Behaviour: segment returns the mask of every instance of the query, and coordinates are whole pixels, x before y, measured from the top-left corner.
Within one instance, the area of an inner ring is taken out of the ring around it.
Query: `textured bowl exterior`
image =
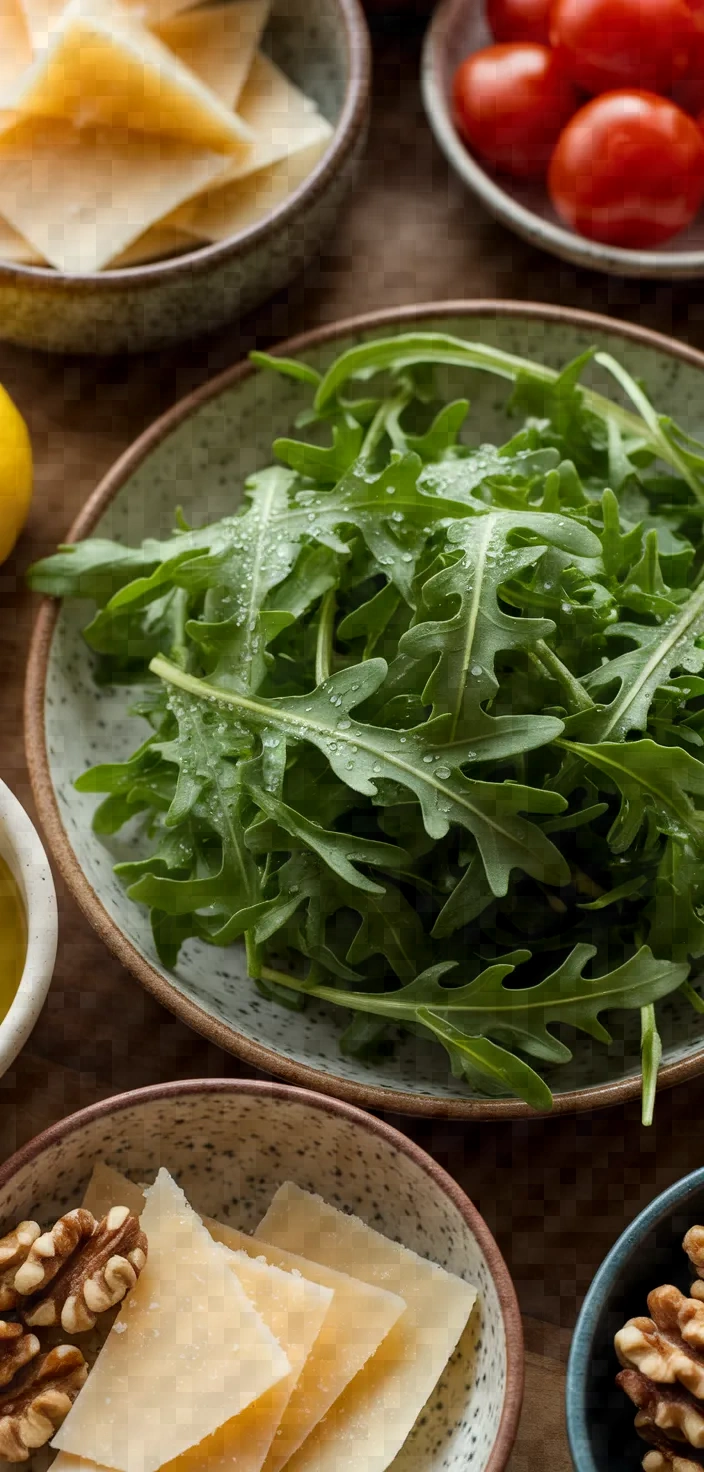
[[[95,1161],[103,1160],[140,1181],[163,1164],[174,1174],[197,1210],[248,1231],[257,1226],[278,1186],[288,1179],[357,1215],[376,1229],[478,1286],[480,1300],[456,1352],[394,1465],[395,1472],[503,1472],[515,1438],[523,1393],[523,1350],[520,1314],[507,1268],[485,1222],[454,1181],[426,1154],[392,1127],[355,1109],[294,1088],[247,1081],[211,1080],[168,1084],[121,1095],[68,1118],[32,1142],[0,1168],[0,1234],[21,1218],[37,1218],[42,1225],[79,1202]]]
[[[627,250],[588,240],[567,228],[555,213],[543,182],[514,180],[483,167],[464,146],[452,118],[451,84],[457,66],[471,53],[493,42],[481,0],[440,0],[425,39],[422,68],[422,89],[426,112],[437,141],[452,167],[468,188],[494,216],[529,243],[585,268],[628,277],[673,280],[704,278],[704,213],[662,250]]]
[[[74,792],[74,777],[97,761],[125,759],[141,736],[126,712],[131,696],[123,689],[96,691],[80,634],[85,608],[46,601],[38,615],[28,669],[26,715],[27,755],[39,812],[54,856],[72,892],[101,937],[155,997],[201,1033],[256,1068],[374,1109],[470,1119],[521,1117],[533,1112],[519,1100],[481,1096],[451,1077],[441,1049],[409,1037],[393,1058],[375,1066],[339,1054],[340,1021],[323,1005],[295,1014],[262,999],[247,979],[243,948],[215,952],[192,941],[184,949],[175,972],[164,970],[155,956],[146,913],[127,899],[111,868],[117,859],[138,856],[130,838],[101,842],[90,831],[95,799]],[[246,474],[270,462],[272,438],[290,432],[306,392],[280,375],[256,374],[245,363],[201,388],[159,421],[126,453],[90,498],[68,536],[74,541],[98,532],[128,543],[169,533],[175,503],[197,524],[233,508],[233,487],[240,487]],[[594,344],[616,354],[648,386],[659,408],[674,414],[687,430],[702,433],[702,355],[658,335],[583,313],[507,302],[459,303],[394,310],[326,327],[282,346],[283,355],[302,355],[321,368],[354,341],[416,326],[453,332],[560,366]],[[641,1085],[638,1016],[615,1017],[612,1049],[580,1037],[575,1044],[573,1061],[551,1074],[555,1112],[596,1108],[639,1095]],[[703,1070],[704,1023],[679,995],[658,1006],[664,1045],[663,1084],[674,1084]],[[479,441],[508,439],[516,423],[505,417],[506,388],[486,375],[475,374],[471,383],[472,419]],[[443,379],[448,395],[466,394],[467,380]]]
[[[633,1429],[634,1407],[613,1381],[619,1367],[613,1347],[613,1335],[629,1318],[645,1313],[647,1293],[662,1283],[673,1283],[686,1293],[692,1280],[681,1244],[687,1228],[704,1219],[704,1169],[698,1169],[668,1189],[643,1210],[620,1237],[600,1267],[585,1299],[573,1337],[566,1383],[567,1430],[575,1472],[627,1472],[638,1466],[646,1448]]]
[[[23,972],[16,995],[8,1012],[0,1022],[0,1078],[8,1070],[26,1042],[38,1019],[52,980],[57,948],[57,905],[54,883],[46,854],[31,820],[9,788],[0,780],[0,855],[8,865],[19,887],[24,906],[27,925],[27,952]]]
[[[290,197],[261,223],[229,240],[160,262],[81,277],[64,275],[48,268],[0,264],[0,336],[12,342],[47,351],[105,354],[161,348],[215,329],[250,310],[284,286],[313,259],[333,227],[342,204],[354,183],[366,135],[369,108],[370,56],[367,26],[358,0],[274,0],[265,44],[296,82],[312,95],[336,129],[321,163]]]

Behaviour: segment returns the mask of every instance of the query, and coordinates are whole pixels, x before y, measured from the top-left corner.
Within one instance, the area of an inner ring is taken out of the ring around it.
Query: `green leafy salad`
[[[255,354],[259,367],[298,379],[311,398],[294,437],[274,441],[272,466],[249,478],[242,507],[213,525],[191,530],[179,514],[173,536],[132,549],[99,538],[64,548],[32,569],[31,586],[46,593],[91,599],[98,609],[85,631],[99,680],[136,683],[134,711],[151,729],[128,762],[98,766],[78,777],[79,791],[105,794],[93,821],[99,835],[141,823],[145,858],[116,866],[132,900],[150,909],[156,949],[169,969],[190,937],[221,947],[244,940],[250,977],[272,1004],[303,1008],[311,997],[340,1008],[345,1053],[384,1056],[403,1030],[434,1040],[448,1053],[453,1073],[486,1094],[516,1094],[538,1109],[549,1109],[556,1065],[568,1061],[574,1028],[605,1046],[611,1041],[600,1016],[614,1008],[640,1011],[645,1119],[651,1119],[660,1052],[655,1003],[678,988],[703,1012],[689,969],[704,952],[704,448],[653,409],[640,386],[608,354],[586,354],[559,373],[480,344],[421,331],[355,346],[321,376],[304,364]],[[465,399],[443,403],[437,389],[437,365],[509,379],[518,433],[500,449],[485,445]],[[579,384],[590,358],[615,380],[616,403]]]

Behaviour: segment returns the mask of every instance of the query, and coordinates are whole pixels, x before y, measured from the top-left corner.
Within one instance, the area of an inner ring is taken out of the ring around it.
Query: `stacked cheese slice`
[[[384,1472],[401,1448],[464,1330],[477,1296],[473,1287],[290,1183],[281,1186],[254,1237],[195,1214],[177,1185],[163,1168],[147,1194],[106,1166],[97,1166],[84,1203],[99,1216],[119,1202],[140,1213],[149,1243],[148,1262],[133,1293],[123,1304],[85,1386],[52,1444],[59,1449],[54,1472],[158,1472],[263,1472]]]
[[[66,273],[82,274],[144,262],[182,249],[235,236],[270,213],[300,184],[322,156],[333,130],[314,105],[260,49],[271,0],[227,0],[188,10],[188,0],[0,0],[0,259],[30,264],[48,263]]]

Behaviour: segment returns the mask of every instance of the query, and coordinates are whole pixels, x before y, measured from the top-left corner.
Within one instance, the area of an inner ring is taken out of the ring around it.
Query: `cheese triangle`
[[[122,269],[159,260],[176,253],[197,248],[197,243],[192,236],[167,224],[157,224],[152,226],[131,245],[107,263],[106,269]]]
[[[260,51],[255,58],[239,101],[238,116],[253,140],[252,147],[246,155],[233,160],[231,178],[244,177],[313,144],[329,140],[333,133],[332,127],[319,111],[315,103],[293,84],[265,53]]]
[[[477,1296],[473,1286],[389,1239],[289,1182],[280,1188],[254,1236],[334,1268],[350,1272],[366,1282],[391,1289],[406,1300],[406,1310],[373,1357],[286,1465],[289,1472],[384,1472],[400,1450],[448,1362],[467,1323]]]
[[[25,16],[18,0],[0,0],[0,88],[4,89],[16,80],[22,71],[29,66],[32,60],[32,44]]]
[[[68,120],[79,126],[121,126],[130,130],[180,139],[197,146],[243,155],[248,153],[252,137],[244,124],[152,34],[137,23],[113,0],[70,0],[46,50],[40,53],[30,68],[3,95],[3,106],[20,114]]]
[[[219,241],[233,237],[258,224],[277,209],[302,185],[322,158],[327,146],[327,138],[322,138],[319,142],[250,176],[212,189],[188,202],[175,213],[174,222],[181,230],[191,233],[196,240]]]
[[[26,118],[0,134],[0,213],[46,260],[63,272],[81,274],[99,271],[155,223],[196,192],[221,177],[226,164],[221,155],[190,147],[175,140],[154,138],[113,129],[73,129],[69,123]]]
[[[0,218],[0,260],[16,264],[47,265],[46,261],[42,254],[29,244],[22,235],[15,231],[9,223]]]
[[[229,3],[198,8],[167,19],[153,27],[158,38],[213,92],[231,109],[235,108],[252,66],[269,13],[270,0],[229,0]]]
[[[289,1360],[248,1299],[225,1253],[216,1245],[172,1178],[162,1169],[149,1193],[141,1221],[150,1243],[147,1263],[135,1287],[123,1305],[88,1379],[52,1444],[60,1450],[119,1472],[153,1472],[205,1439],[291,1373]]]
[[[237,1253],[245,1253],[276,1268],[292,1272],[333,1292],[333,1301],[286,1408],[264,1466],[264,1472],[277,1472],[296,1451],[376,1352],[406,1310],[405,1300],[384,1288],[367,1284],[341,1271],[313,1262],[206,1217],[204,1223],[215,1240]],[[114,1204],[126,1205],[136,1215],[141,1215],[144,1199],[143,1189],[100,1162],[95,1168],[83,1202],[97,1217],[103,1217]],[[59,1466],[55,1472],[77,1472]]]
[[[31,41],[35,51],[45,48],[49,43],[50,38],[59,25],[68,0],[18,0],[22,8]],[[125,9],[139,22],[151,25],[166,19],[191,5],[194,0],[122,0]]]

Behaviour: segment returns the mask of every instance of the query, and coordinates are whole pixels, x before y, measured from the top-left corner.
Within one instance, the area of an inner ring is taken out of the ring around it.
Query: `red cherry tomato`
[[[687,74],[696,40],[696,28],[692,12],[686,0],[555,0],[551,13],[550,32],[551,41],[567,72],[578,86],[593,94],[617,88],[643,88],[658,92],[668,92],[677,79]]]
[[[670,101],[643,91],[619,91],[589,101],[568,123],[555,149],[548,176],[549,191],[556,210],[571,227],[591,239],[626,248],[654,247],[689,225],[704,199],[704,138],[695,122]]]
[[[471,55],[459,67],[454,77],[453,98],[457,126],[468,145],[497,168],[519,177],[541,177],[545,174],[556,142],[565,124],[577,106],[577,95],[549,48],[527,43],[494,45]]]
[[[704,0],[686,0],[693,18],[695,29],[695,40],[690,52],[690,64],[684,78],[673,89],[674,100],[687,111],[696,116],[704,107]]]
[[[487,20],[496,42],[516,42],[521,41],[549,45],[549,18],[552,0],[487,0]]]

